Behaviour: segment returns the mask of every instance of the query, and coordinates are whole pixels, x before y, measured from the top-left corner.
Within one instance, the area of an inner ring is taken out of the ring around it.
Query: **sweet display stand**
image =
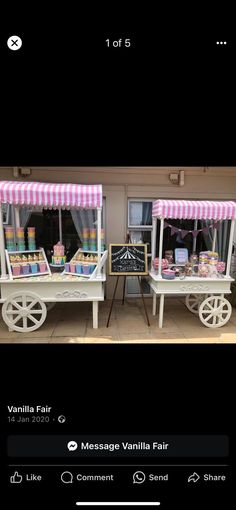
[[[225,298],[225,294],[231,294],[230,286],[234,280],[230,276],[230,269],[236,213],[236,203],[231,201],[225,202],[201,201],[173,200],[156,200],[153,205],[153,228],[152,251],[152,260],[155,260],[156,252],[157,221],[160,220],[159,253],[159,262],[162,258],[163,252],[163,244],[164,222],[167,219],[194,219],[196,224],[197,220],[209,220],[218,221],[231,220],[229,240],[227,255],[226,274],[214,278],[194,276],[186,276],[183,280],[178,277],[172,280],[167,280],[162,277],[162,269],[160,263],[157,273],[152,269],[149,273],[150,279],[149,283],[153,293],[153,315],[156,315],[156,302],[157,296],[160,296],[159,309],[159,328],[163,328],[164,300],[165,295],[186,295],[186,306],[193,313],[198,314],[201,321],[206,327],[213,328],[218,328],[223,326],[229,321],[232,311],[231,303]],[[213,232],[212,251],[215,250],[217,230],[214,227]]]
[[[106,280],[105,267],[107,252],[101,253],[102,185],[55,184],[31,182],[7,181],[0,181],[0,250],[1,272],[0,282],[2,310],[2,318],[10,330],[24,333],[36,330],[44,323],[49,309],[57,302],[82,302],[87,301],[92,303],[93,321],[93,328],[98,328],[98,302],[104,300],[104,284]],[[21,278],[13,277],[9,261],[10,252],[6,256],[2,212],[2,204],[12,204],[14,208],[16,228],[20,226],[20,207],[31,207],[54,208],[59,210],[59,216],[62,209],[97,209],[97,268],[87,279],[80,275],[60,273],[52,274],[47,262],[47,274],[32,274]]]

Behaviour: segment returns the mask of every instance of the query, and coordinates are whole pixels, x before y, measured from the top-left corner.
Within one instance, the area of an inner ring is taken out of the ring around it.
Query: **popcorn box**
[[[22,274],[26,275],[30,273],[30,268],[29,264],[26,264],[21,266]]]
[[[89,275],[90,273],[90,269],[89,265],[83,265],[83,274],[85,275]]]
[[[38,263],[39,271],[42,272],[46,272],[47,267],[45,262],[40,262]]]
[[[21,268],[20,265],[14,265],[16,266],[12,266],[12,272],[13,276],[19,276],[21,272]]]

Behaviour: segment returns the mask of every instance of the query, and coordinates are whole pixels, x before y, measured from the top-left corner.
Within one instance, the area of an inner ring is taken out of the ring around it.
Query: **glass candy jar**
[[[169,265],[173,264],[174,260],[173,255],[173,250],[168,250],[166,251],[165,252],[165,259],[168,261]]]

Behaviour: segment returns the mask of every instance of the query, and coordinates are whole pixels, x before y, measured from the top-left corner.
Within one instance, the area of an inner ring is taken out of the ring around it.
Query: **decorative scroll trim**
[[[60,299],[67,298],[65,299],[71,298],[84,299],[88,298],[88,294],[84,292],[85,293],[82,293],[76,290],[74,291],[69,291],[65,290],[67,291],[59,292],[56,294],[56,298]]]
[[[209,291],[209,287],[208,285],[204,285],[198,284],[194,285],[188,284],[190,285],[184,285],[180,287],[181,291],[188,292],[188,291],[192,292],[197,291]]]

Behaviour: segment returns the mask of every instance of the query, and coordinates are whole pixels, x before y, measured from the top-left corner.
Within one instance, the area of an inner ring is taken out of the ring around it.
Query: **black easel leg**
[[[137,276],[139,283],[140,291],[142,298],[144,309],[145,313],[148,326],[150,326],[150,324],[147,311],[146,305],[144,297],[142,288],[141,283],[139,276]]]
[[[125,296],[125,292],[126,280],[126,276],[124,276],[123,292],[122,306],[123,305],[124,305]]]
[[[111,304],[108,318],[106,326],[107,328],[109,325],[110,319],[113,307],[115,297],[118,283],[119,276],[117,276],[117,278],[114,290]]]

